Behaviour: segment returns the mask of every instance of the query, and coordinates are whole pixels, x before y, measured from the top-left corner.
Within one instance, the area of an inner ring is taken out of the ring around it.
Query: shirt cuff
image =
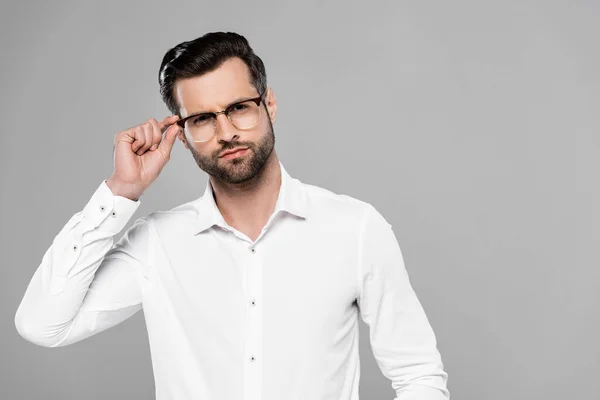
[[[82,211],[85,220],[93,228],[98,228],[103,231],[115,235],[120,232],[131,218],[141,203],[139,200],[135,201],[122,196],[114,195],[106,183],[104,179],[90,199]]]

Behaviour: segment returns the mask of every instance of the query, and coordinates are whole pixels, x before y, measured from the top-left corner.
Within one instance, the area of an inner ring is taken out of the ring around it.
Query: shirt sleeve
[[[360,293],[357,302],[362,320],[369,326],[370,343],[377,363],[383,374],[390,380],[397,397],[393,400],[449,400],[449,392],[446,387],[447,374],[444,370],[434,333],[423,309],[410,283],[400,248],[391,226],[373,206],[369,205],[361,225],[361,240],[359,246],[359,279]]]
[[[120,232],[140,205],[140,201],[134,201],[124,197],[114,195],[104,180],[81,212],[74,214],[53,240],[31,280],[15,315],[15,325],[19,334],[28,341],[44,347],[64,346],[79,341],[113,326],[132,316],[141,309],[141,289],[139,277],[147,263],[147,221],[138,218],[114,246],[114,235]]]

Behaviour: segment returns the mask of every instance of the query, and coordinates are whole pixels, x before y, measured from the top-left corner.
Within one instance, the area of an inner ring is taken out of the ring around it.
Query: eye
[[[212,116],[204,114],[192,118],[191,121],[193,125],[201,125],[207,123],[209,120],[210,122],[211,117]]]
[[[249,105],[245,103],[240,103],[242,104],[237,104],[232,106],[230,109],[230,113],[241,113],[247,111],[249,107]]]

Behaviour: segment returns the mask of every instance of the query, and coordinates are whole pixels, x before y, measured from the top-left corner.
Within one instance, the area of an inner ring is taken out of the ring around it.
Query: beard
[[[273,126],[271,121],[268,117],[269,128],[257,143],[236,141],[230,142],[210,156],[203,156],[198,153],[193,146],[193,143],[188,142],[189,147],[194,159],[199,167],[201,169],[214,178],[228,184],[238,184],[246,182],[254,178],[261,173],[274,148],[275,140]],[[239,147],[247,147],[246,153],[240,157],[227,160],[219,157],[222,152],[228,150],[233,149]]]

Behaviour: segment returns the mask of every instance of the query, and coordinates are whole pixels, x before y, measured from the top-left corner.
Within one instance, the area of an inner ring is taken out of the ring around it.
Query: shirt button
[[[116,217],[116,213],[114,210],[111,215],[112,217]]]
[[[250,303],[252,305],[250,306],[255,306],[256,304],[256,303],[255,299],[252,299]]]
[[[76,251],[78,247],[76,244],[74,245],[73,246],[73,251]]]
[[[255,357],[253,354],[250,358],[250,361],[253,362],[254,362],[256,358]]]
[[[99,208],[101,212],[104,212],[105,211],[105,207],[102,205],[101,204]]]
[[[256,251],[254,247],[252,247],[251,250],[252,253],[255,253]]]

